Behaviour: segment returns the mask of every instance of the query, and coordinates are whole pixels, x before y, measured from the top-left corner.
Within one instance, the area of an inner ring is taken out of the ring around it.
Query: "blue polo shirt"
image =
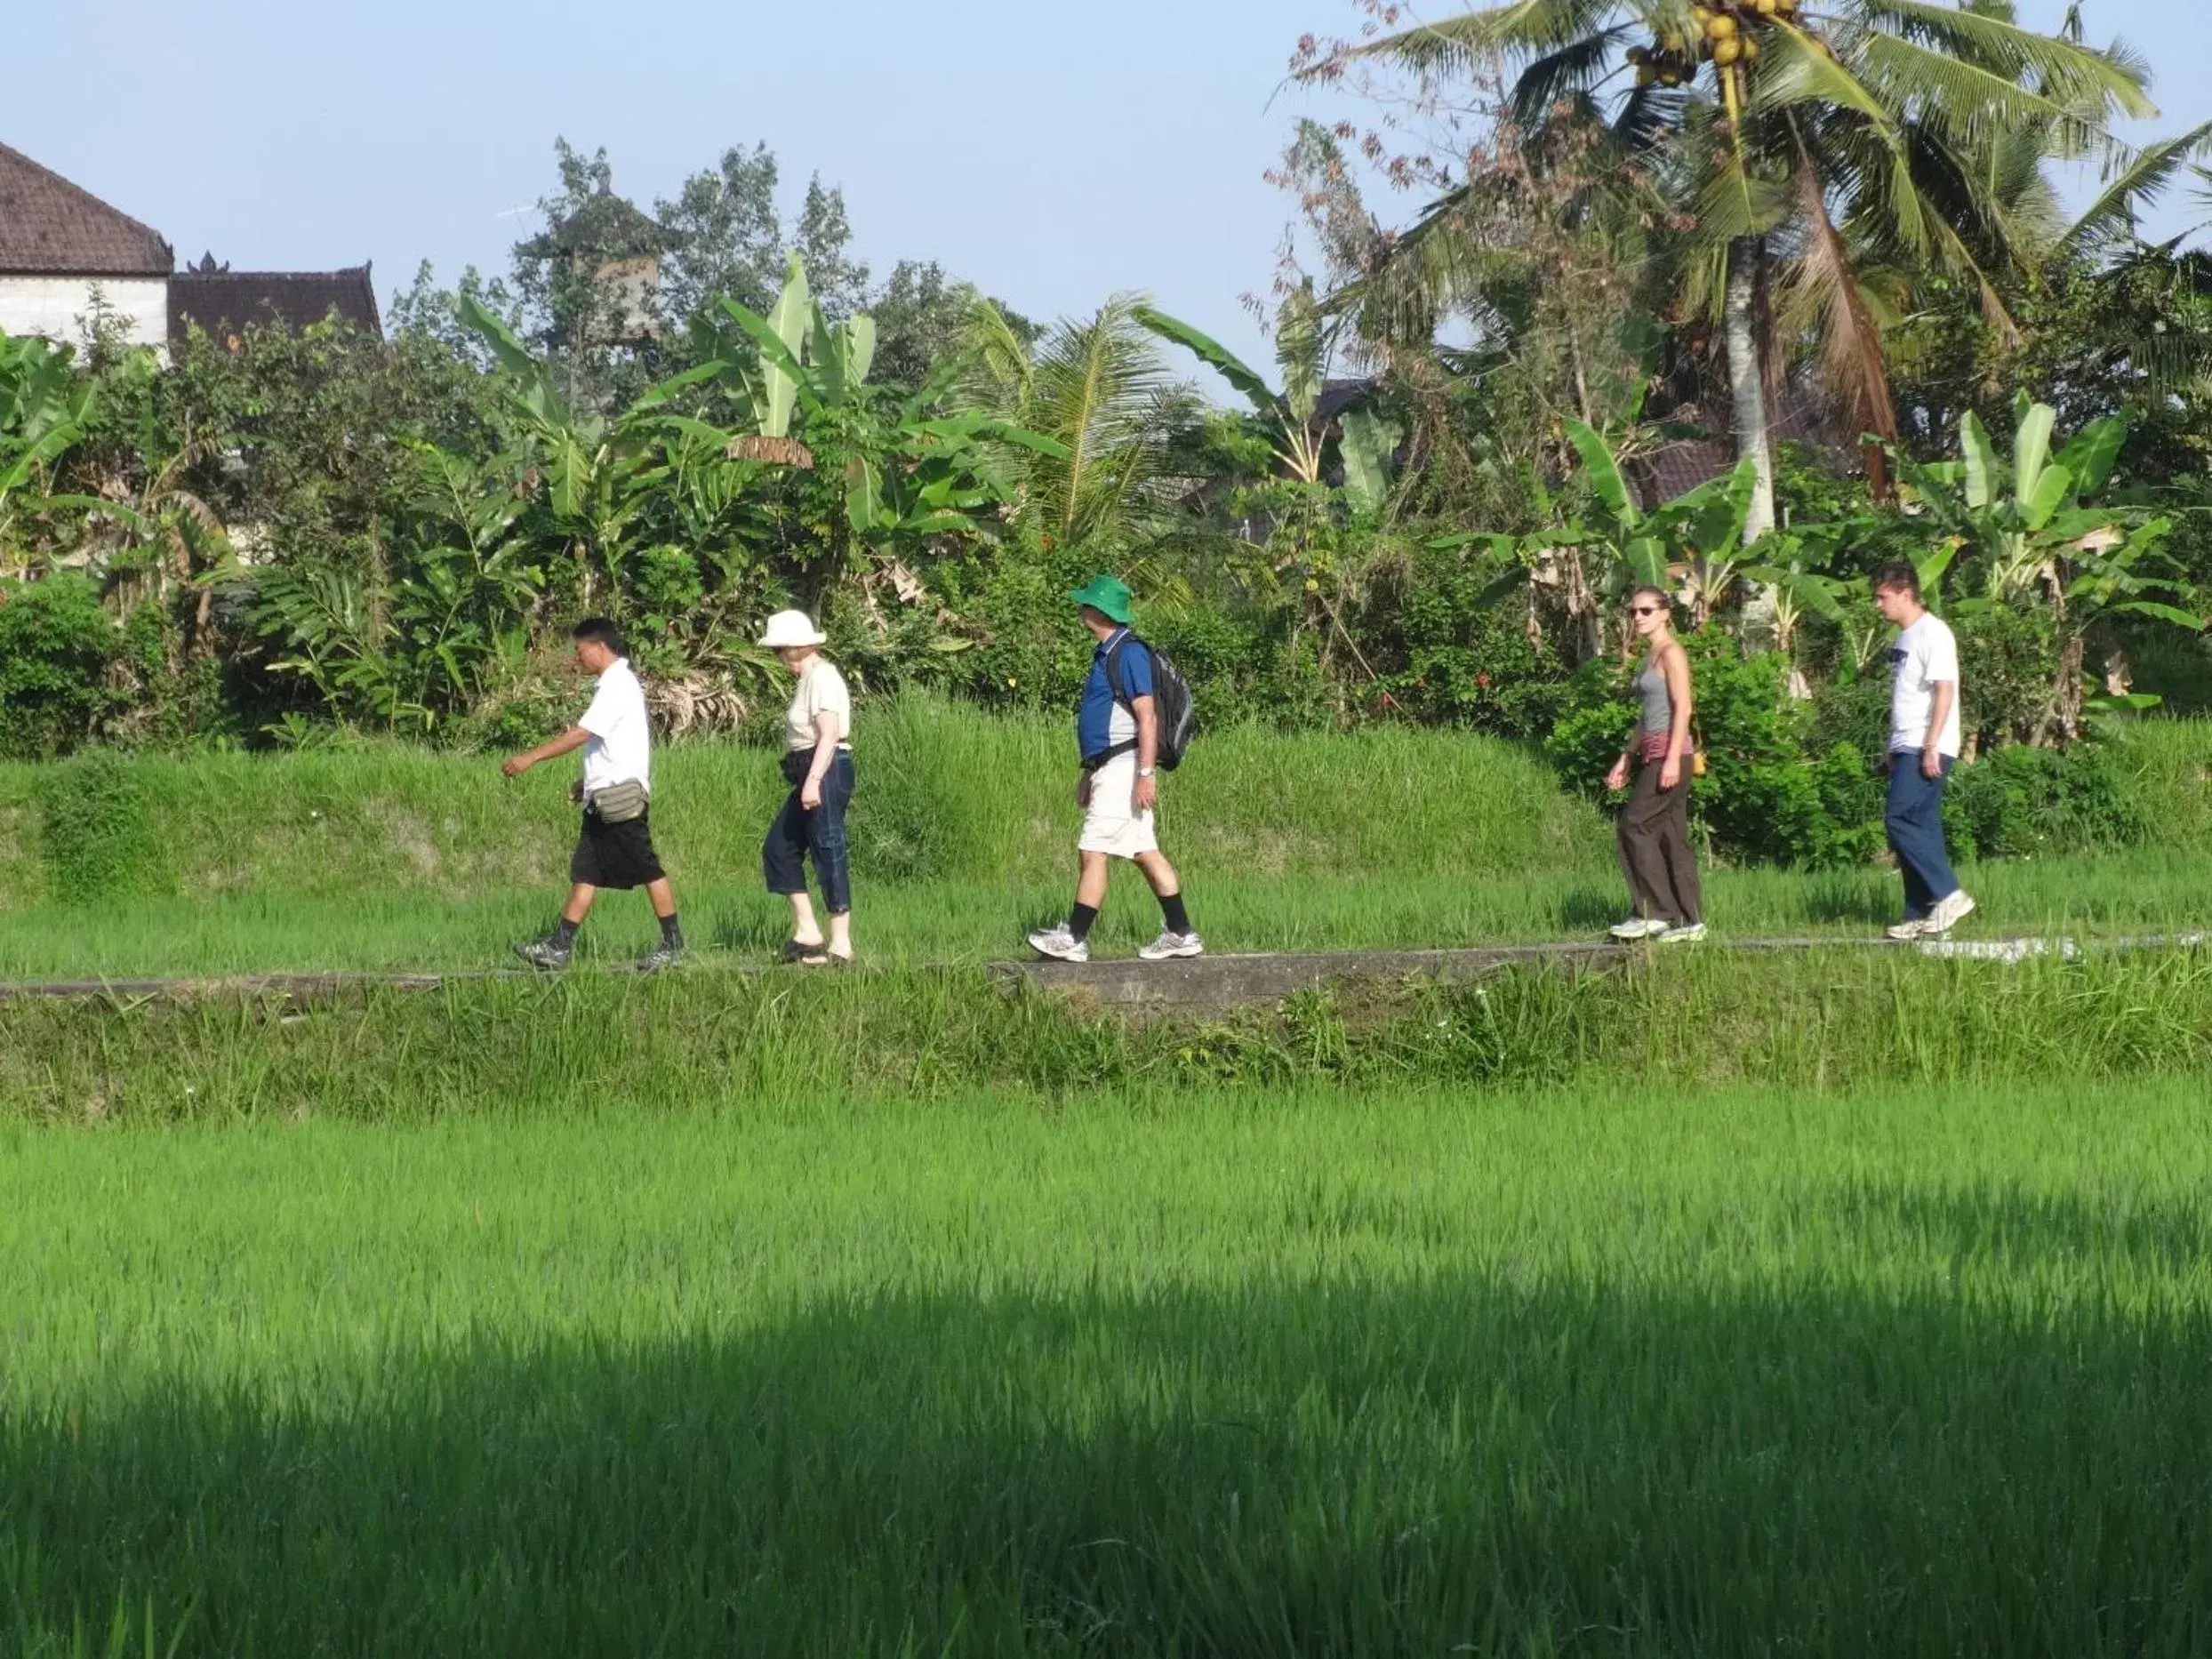
[[[1123,694],[1130,700],[1155,694],[1150,652],[1124,626],[1096,645],[1091,667],[1083,687],[1077,720],[1079,753],[1086,761],[1119,744],[1134,741],[1138,731],[1133,712],[1116,700],[1105,665],[1109,653],[1118,652],[1116,663]]]

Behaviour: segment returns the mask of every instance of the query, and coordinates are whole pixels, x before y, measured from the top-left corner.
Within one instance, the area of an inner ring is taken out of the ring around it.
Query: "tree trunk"
[[[1761,237],[1739,237],[1730,244],[1724,308],[1724,330],[1732,403],[1732,415],[1739,458],[1751,458],[1757,467],[1757,480],[1743,535],[1747,545],[1767,533],[1775,524],[1775,469],[1756,320],[1758,275],[1764,251]]]

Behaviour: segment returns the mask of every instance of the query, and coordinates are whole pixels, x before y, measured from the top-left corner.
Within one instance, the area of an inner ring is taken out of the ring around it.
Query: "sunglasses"
[[[1637,605],[1631,607],[1632,613],[1640,616],[1660,615],[1665,613],[1665,607]]]

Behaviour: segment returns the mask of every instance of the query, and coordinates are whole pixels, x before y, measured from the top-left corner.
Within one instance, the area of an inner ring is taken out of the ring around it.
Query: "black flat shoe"
[[[781,950],[779,958],[780,962],[786,965],[798,963],[821,955],[826,948],[822,944],[803,945],[794,940],[786,942]]]

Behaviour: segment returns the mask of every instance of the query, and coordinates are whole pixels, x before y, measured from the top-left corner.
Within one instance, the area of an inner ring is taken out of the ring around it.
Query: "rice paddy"
[[[1383,1090],[953,1097],[477,1118],[409,1126],[275,1122],[123,1134],[9,1134],[0,1167],[4,1415],[0,1415],[0,1639],[24,1654],[68,1653],[121,1631],[133,1654],[1030,1653],[2189,1654],[2207,1635],[2206,1496],[2212,1494],[2212,1286],[2202,1197],[2212,1166],[2199,1079],[2087,1088]]]

